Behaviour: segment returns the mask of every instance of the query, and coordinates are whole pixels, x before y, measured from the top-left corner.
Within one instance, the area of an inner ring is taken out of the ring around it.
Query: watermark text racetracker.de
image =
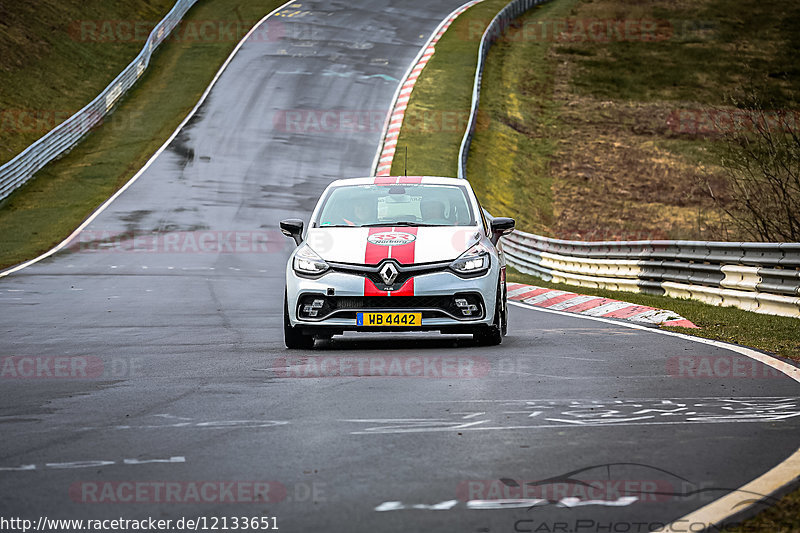
[[[128,20],[86,20],[74,20],[69,26],[69,35],[75,41],[83,43],[145,43],[152,32],[158,25],[160,21]],[[193,43],[239,43],[258,21],[209,19],[207,20],[184,20],[179,22],[165,38],[170,41]],[[250,42],[275,42],[287,36],[287,32],[291,32],[294,39],[302,36],[297,34],[297,25],[288,25],[278,20],[267,20],[257,27],[249,38]]]
[[[287,488],[281,483],[274,481],[220,481],[216,480],[204,481],[143,481],[125,480],[119,481],[93,480],[74,482],[68,490],[72,501],[85,504],[112,504],[127,503],[136,504],[147,503],[170,504],[192,503],[209,504],[232,503],[277,503],[285,500],[287,496]]]
[[[291,249],[289,241],[276,229],[264,230],[210,230],[151,232],[128,232],[93,230],[83,230],[69,245],[69,249],[75,252],[98,253],[134,253],[141,254],[204,253],[215,254],[278,253]]]
[[[49,380],[72,379],[84,380],[129,378],[134,377],[140,372],[141,360],[135,357],[104,357],[84,355],[76,356],[43,356],[15,355],[11,356],[0,356],[0,381],[11,380]]]
[[[565,18],[528,20],[523,22],[516,20],[494,27],[496,39],[505,42],[537,42],[601,44],[614,42],[649,43],[671,40],[680,40],[690,37],[694,40],[710,38],[715,27],[715,21],[689,19],[679,20],[644,18],[586,18],[569,17]],[[475,19],[459,28],[460,39],[479,42],[490,21]]]
[[[460,379],[480,378],[488,375],[490,368],[489,360],[481,357],[463,356],[325,356],[317,357],[298,356],[276,358],[271,369],[277,377],[288,378],[330,378],[353,377],[404,377],[415,378]]]
[[[356,109],[287,109],[277,111],[273,116],[272,124],[275,131],[283,133],[306,134],[324,134],[366,132],[379,133],[383,131],[386,118],[386,110]],[[402,124],[405,133],[462,133],[466,127],[470,117],[469,110],[429,109],[411,109],[405,112]],[[479,130],[487,129],[489,117],[482,116],[479,122]]]
[[[666,117],[666,126],[674,133],[698,136],[711,137],[755,132],[760,131],[783,132],[798,131],[800,127],[800,111],[791,109],[753,110],[743,109],[683,108],[674,110]]]
[[[705,356],[674,356],[667,359],[666,364],[667,373],[670,377],[692,379],[725,378],[767,378],[780,379],[786,376],[774,368],[748,357],[739,355],[707,355]]]
[[[60,125],[77,113],[78,109],[12,108],[1,108],[0,113],[0,132],[6,133],[23,134],[46,133]],[[69,133],[70,129],[91,128],[105,126],[108,131],[132,131],[142,124],[142,113],[137,111],[108,115],[95,110],[84,110],[69,127],[65,132]]]
[[[74,503],[85,504],[204,504],[212,505],[227,504],[250,504],[271,503],[275,504],[285,502],[318,504],[327,500],[327,487],[325,483],[314,481],[286,484],[273,480],[129,480],[86,480],[73,482],[68,489],[69,497]]]

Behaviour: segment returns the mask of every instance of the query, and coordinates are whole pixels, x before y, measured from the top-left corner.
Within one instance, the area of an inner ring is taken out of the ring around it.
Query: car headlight
[[[297,251],[294,257],[293,264],[294,271],[300,274],[311,275],[318,275],[323,273],[329,269],[329,265],[315,252],[307,244],[303,244]]]
[[[450,268],[460,275],[476,275],[481,274],[487,271],[490,265],[490,253],[488,248],[481,243],[477,243],[451,263]]]

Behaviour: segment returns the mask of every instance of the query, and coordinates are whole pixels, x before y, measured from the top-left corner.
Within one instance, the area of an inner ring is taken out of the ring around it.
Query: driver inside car
[[[377,203],[372,197],[362,197],[355,200],[352,207],[352,216],[348,218],[343,217],[343,222],[349,226],[360,226],[366,224],[373,224],[377,222]]]
[[[433,200],[435,201],[422,201],[420,204],[420,210],[423,222],[427,224],[438,224],[447,225],[450,223],[445,216],[445,207],[443,202]]]

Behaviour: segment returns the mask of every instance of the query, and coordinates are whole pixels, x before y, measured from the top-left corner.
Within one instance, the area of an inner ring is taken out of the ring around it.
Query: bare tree
[[[709,186],[709,190],[719,206],[744,233],[755,241],[800,241],[800,130],[798,110],[767,110],[759,98],[753,93],[744,100],[731,99],[738,111],[716,114],[713,123],[722,136],[720,160],[728,190],[724,201]]]

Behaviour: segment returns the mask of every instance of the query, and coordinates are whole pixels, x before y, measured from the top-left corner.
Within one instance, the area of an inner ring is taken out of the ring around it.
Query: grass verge
[[[48,131],[91,101],[133,60],[143,47],[147,35],[173,6],[176,0],[134,0],[122,2],[109,2],[105,0],[38,0],[33,2],[0,3],[0,72],[2,76],[0,87],[0,165],[11,159]]]
[[[522,38],[525,34],[511,33],[541,20],[562,20],[572,12],[577,0],[555,0],[530,10],[517,20],[517,28],[510,31],[490,49],[483,76],[479,115],[467,165],[467,176],[487,209],[497,216],[507,215],[516,217],[518,226],[540,234],[548,232],[554,221],[552,187],[549,165],[558,146],[560,104],[552,100],[556,79],[556,66],[550,57],[551,43],[546,40]]]
[[[407,107],[403,124],[398,140],[398,150],[391,169],[392,175],[402,175],[404,170],[403,146],[409,146],[407,175],[425,175],[458,176],[457,157],[459,147],[469,115],[474,75],[477,64],[477,51],[481,36],[491,19],[507,4],[507,0],[487,0],[470,8],[456,19],[436,45],[436,52],[424,69],[415,86]]]
[[[45,167],[35,177],[0,204],[0,268],[10,266],[35,257],[60,242],[94,210],[132,177],[175,129],[196,103],[216,72],[238,42],[237,38],[219,38],[210,40],[194,39],[170,40],[157,49],[148,69],[132,90],[128,92],[112,115],[67,155]],[[184,24],[198,26],[201,21],[238,21],[251,24],[285,2],[278,0],[205,0],[192,8],[185,17]]]
[[[633,6],[624,0],[556,0],[551,6],[528,12],[490,53],[483,82],[480,123],[486,126],[477,133],[469,159],[468,174],[490,212],[515,212],[523,229],[554,237],[583,240],[645,239],[746,240],[748,236],[740,232],[717,206],[708,191],[713,190],[722,202],[730,202],[728,185],[720,164],[722,145],[719,128],[747,126],[728,98],[753,91],[778,112],[795,113],[800,89],[800,71],[795,60],[800,46],[800,7],[777,0],[753,1],[699,0],[690,6],[658,0]]]

